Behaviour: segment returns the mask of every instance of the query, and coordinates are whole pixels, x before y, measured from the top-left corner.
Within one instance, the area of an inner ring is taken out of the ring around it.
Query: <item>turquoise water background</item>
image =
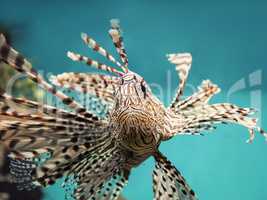
[[[119,18],[124,32],[124,39],[129,58],[130,68],[144,77],[148,82],[160,85],[164,93],[160,96],[166,105],[170,102],[178,83],[175,67],[167,61],[165,54],[175,52],[191,52],[193,56],[193,64],[188,82],[195,87],[200,84],[203,79],[210,79],[221,87],[222,91],[211,102],[224,102],[229,100],[227,93],[237,81],[244,80],[246,87],[230,95],[230,101],[239,105],[247,107],[251,106],[251,102],[261,102],[262,126],[267,129],[267,97],[266,93],[267,79],[267,61],[266,57],[267,47],[267,2],[258,0],[214,1],[197,1],[187,0],[165,1],[161,0],[125,1],[106,1],[102,0],[96,1],[6,1],[0,0],[0,23],[11,29],[14,40],[13,46],[27,56],[38,70],[54,73],[92,71],[87,66],[73,62],[66,57],[66,50],[73,50],[97,59],[104,60],[100,56],[86,48],[80,38],[80,32],[86,32],[115,55],[116,53],[107,32],[109,28],[109,19],[114,18]],[[212,133],[206,133],[205,137],[191,136],[178,136],[169,141],[163,143],[160,148],[181,172],[198,195],[200,200],[267,200],[267,145],[259,134],[252,145],[245,143],[248,136],[246,129],[235,125],[230,126],[220,126]],[[153,160],[150,159],[141,166],[133,171],[128,185],[124,191],[124,196],[130,200],[147,200],[152,199],[152,178]],[[45,200],[63,199],[63,191],[58,185],[45,189]],[[256,71],[261,75],[256,78],[262,82],[254,86],[249,80],[249,75]],[[190,95],[190,87],[186,93]],[[154,88],[158,95],[160,91]]]

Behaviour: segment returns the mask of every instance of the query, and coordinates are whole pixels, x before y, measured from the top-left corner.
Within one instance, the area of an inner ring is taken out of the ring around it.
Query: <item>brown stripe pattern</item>
[[[203,135],[202,131],[212,130],[219,124],[235,123],[246,127],[249,132],[248,142],[252,142],[256,130],[267,139],[267,133],[257,125],[257,119],[251,116],[256,110],[249,108],[244,108],[228,103],[209,104],[209,100],[220,91],[219,87],[208,80],[203,81],[197,92],[185,99],[181,100],[193,58],[190,53],[174,54],[168,55],[168,60],[175,65],[180,79],[179,88],[172,104],[166,109],[163,104],[152,92],[150,87],[140,75],[128,70],[128,60],[122,39],[118,21],[112,20],[109,33],[124,65],[122,65],[102,47],[86,34],[82,34],[82,38],[89,47],[120,67],[119,70],[78,54],[68,52],[68,56],[73,60],[83,62],[97,69],[113,73],[118,76],[80,73],[64,73],[57,76],[52,76],[51,80],[54,85],[72,92],[77,91],[83,94],[92,94],[97,101],[90,100],[96,110],[99,102],[106,101],[109,106],[109,110],[102,119],[87,110],[86,99],[83,107],[75,101],[46,82],[27,60],[6,43],[5,39],[1,34],[0,41],[0,59],[10,65],[18,71],[25,74],[47,91],[51,93],[76,112],[71,112],[46,105],[41,106],[36,102],[25,99],[12,97],[0,88],[0,142],[11,152],[10,156],[12,159],[11,170],[18,182],[30,187],[33,183],[45,186],[53,184],[60,178],[64,177],[63,186],[69,193],[68,183],[72,189],[76,182],[77,186],[67,199],[74,198],[78,200],[97,199],[111,199],[116,200],[128,180],[131,169],[138,166],[152,155],[156,162],[153,174],[153,188],[155,200],[177,199],[182,200],[197,200],[195,193],[189,186],[181,174],[159,150],[160,143],[171,138],[176,135]],[[48,159],[40,165],[32,164],[35,159],[39,159],[44,153],[50,155]],[[22,111],[10,104],[11,102],[24,108]],[[32,114],[25,111],[36,111]]]
[[[114,63],[119,67],[121,67],[121,65],[110,53],[96,42],[93,38],[89,37],[86,33],[82,33],[81,36],[82,39],[87,46],[88,44],[88,47],[99,53],[101,55],[105,57],[110,61]]]
[[[63,88],[67,88],[76,91],[80,93],[86,94],[93,95],[100,99],[100,100],[104,100],[105,103],[109,104],[110,108],[115,104],[115,99],[114,95],[117,88],[118,88],[118,84],[120,79],[114,76],[105,75],[97,74],[75,73],[64,73],[56,76],[52,76],[50,77],[50,81],[55,85]]]
[[[85,56],[83,56],[79,54],[74,53],[69,51],[67,54],[68,57],[74,61],[78,61],[83,62],[88,65],[94,67],[94,68],[106,71],[117,74],[117,75],[122,76],[123,76],[123,73],[119,71],[114,68],[107,65],[91,59]]]
[[[192,57],[190,53],[181,53],[177,54],[168,54],[168,60],[172,63],[176,65],[176,69],[179,75],[180,80],[178,89],[175,97],[170,107],[173,108],[177,106],[175,105],[179,102],[179,98],[182,96],[185,85],[191,66],[192,61]]]
[[[165,200],[169,199],[188,200],[197,200],[195,193],[186,182],[186,181],[179,171],[174,167],[166,157],[159,152],[157,152],[154,156],[156,161],[156,165],[155,168],[153,172],[153,182],[154,200]]]
[[[31,80],[35,82],[44,89],[60,99],[65,104],[70,107],[70,108],[75,110],[75,112],[88,118],[94,118],[98,120],[96,116],[95,116],[91,113],[89,113],[78,103],[74,100],[67,96],[63,93],[61,91],[57,91],[54,87],[44,80],[42,76],[38,73],[24,57],[7,44],[4,35],[0,34],[0,58],[4,60],[8,64],[19,72],[26,74]]]
[[[123,69],[126,73],[127,72],[128,64],[128,58],[124,45],[123,41],[123,37],[121,36],[121,32],[119,24],[119,21],[115,19],[114,19],[112,20],[111,21],[111,29],[109,31],[109,35],[110,35],[118,53],[120,56],[121,60],[123,63]]]

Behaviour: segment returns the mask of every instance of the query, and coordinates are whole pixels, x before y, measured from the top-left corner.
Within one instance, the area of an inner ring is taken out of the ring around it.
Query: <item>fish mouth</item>
[[[128,105],[127,108],[126,106],[122,112],[128,112],[127,114],[131,116],[132,114],[132,116],[137,115],[149,115],[149,113],[139,104],[134,104],[132,105]]]

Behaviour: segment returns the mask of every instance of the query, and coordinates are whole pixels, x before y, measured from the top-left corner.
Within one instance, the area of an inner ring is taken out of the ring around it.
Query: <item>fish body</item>
[[[136,167],[149,157],[156,154],[161,141],[169,126],[168,122],[170,117],[170,113],[159,100],[151,91],[151,89],[144,79],[136,73],[129,71],[124,75],[117,89],[114,94],[116,103],[110,114],[110,121],[111,127],[115,127],[114,131],[115,141],[122,152],[125,152],[127,158],[126,165],[129,168]]]
[[[73,52],[66,53],[70,59],[113,74],[107,75],[84,73],[65,73],[50,77],[51,84],[44,79],[32,66],[30,62],[8,44],[4,36],[0,34],[0,59],[11,67],[23,74],[59,100],[67,109],[40,103],[26,99],[13,97],[4,90],[0,89],[0,141],[9,151],[11,173],[20,187],[28,189],[37,185],[45,186],[54,184],[59,178],[64,178],[63,185],[68,196],[78,200],[99,199],[117,199],[122,190],[127,183],[132,169],[138,166],[149,157],[153,156],[155,160],[155,167],[153,171],[153,188],[155,200],[167,200],[171,199],[184,200],[196,200],[197,196],[177,169],[159,150],[160,143],[178,135],[198,135],[205,131],[212,129],[218,124],[225,123],[236,123],[248,128],[250,137],[248,142],[252,142],[256,130],[267,139],[267,134],[257,124],[257,120],[251,116],[255,110],[248,108],[243,108],[227,103],[209,104],[209,100],[220,91],[219,87],[208,80],[203,81],[196,92],[187,98],[181,99],[192,61],[191,53],[168,54],[168,60],[175,65],[180,81],[177,92],[171,104],[167,108],[153,94],[150,87],[141,76],[129,69],[129,64],[118,22],[113,20],[109,34],[121,59],[120,63],[99,44],[85,33],[81,34],[82,39],[86,45],[116,65],[119,69]],[[63,92],[58,88],[70,90],[79,94],[83,97],[83,105]],[[97,114],[100,109],[102,103],[106,109],[106,113],[103,118]],[[73,192],[69,190],[68,183],[77,185]],[[26,110],[18,110],[16,106],[23,106]],[[27,109],[36,112],[28,114]],[[44,155],[50,158],[44,159]]]

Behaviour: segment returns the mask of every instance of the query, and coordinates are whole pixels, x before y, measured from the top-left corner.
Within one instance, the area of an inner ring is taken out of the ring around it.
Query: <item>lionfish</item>
[[[63,185],[72,180],[77,184],[69,197],[80,200],[91,199],[117,199],[122,190],[127,183],[131,170],[139,165],[151,156],[155,158],[155,167],[153,171],[153,185],[154,199],[159,200],[173,199],[184,200],[196,200],[197,196],[177,169],[159,150],[160,143],[170,139],[177,135],[199,135],[221,123],[234,123],[247,127],[250,136],[248,142],[252,142],[254,138],[254,132],[257,131],[267,138],[267,133],[257,126],[257,120],[251,116],[255,110],[250,108],[243,108],[227,103],[209,104],[209,99],[220,91],[219,87],[208,80],[203,81],[196,92],[188,97],[181,99],[192,62],[192,57],[190,53],[167,54],[169,62],[175,65],[180,80],[178,89],[173,101],[167,108],[157,97],[153,95],[150,87],[142,77],[128,68],[128,59],[118,21],[112,20],[109,32],[120,58],[120,63],[111,54],[85,33],[81,34],[82,39],[86,45],[116,65],[117,69],[82,55],[71,52],[67,53],[68,57],[75,61],[82,62],[97,69],[111,73],[112,75],[85,73],[64,73],[50,78],[52,84],[48,83],[32,66],[30,62],[10,46],[3,35],[0,36],[0,59],[35,82],[46,91],[52,94],[64,104],[66,108],[62,109],[48,104],[41,105],[37,102],[22,98],[17,98],[8,94],[2,89],[0,93],[0,98],[3,105],[0,111],[0,136],[1,142],[10,152],[9,156],[11,160],[11,172],[21,187],[29,188],[35,185],[47,186],[53,184],[56,180],[63,178]],[[107,111],[103,118],[63,92],[63,87],[81,94],[90,94],[106,105]],[[16,110],[8,102],[39,111],[34,114]],[[49,158],[40,163],[35,161],[45,154],[49,154]]]

